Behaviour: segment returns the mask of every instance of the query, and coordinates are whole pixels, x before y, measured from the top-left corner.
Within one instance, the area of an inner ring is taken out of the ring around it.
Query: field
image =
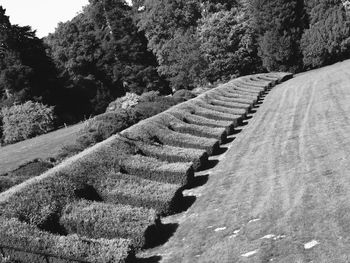
[[[164,112],[142,121],[114,136],[66,160],[41,175],[23,182],[0,194],[0,245],[5,256],[25,262],[46,262],[52,260],[56,262],[134,262],[143,258],[136,259],[135,254],[141,250],[158,246],[166,241],[176,230],[178,224],[167,224],[163,222],[163,217],[180,213],[185,210],[194,202],[195,198],[183,195],[183,190],[193,188],[205,182],[205,177],[194,177],[194,172],[211,167],[208,156],[221,154],[223,149],[220,145],[232,141],[227,137],[238,131],[239,125],[243,125],[249,114],[254,112],[258,102],[275,83],[290,78],[292,74],[278,73],[237,79],[211,90],[189,101],[177,105]],[[217,94],[215,101],[207,99]]]
[[[350,227],[350,179],[349,175],[350,163],[350,60],[330,66],[298,75],[291,80],[272,89],[254,116],[233,141],[217,166],[209,171],[209,179],[206,185],[184,192],[197,197],[196,202],[187,212],[167,218],[164,223],[178,223],[179,227],[173,237],[163,246],[144,252],[143,256],[158,258],[157,262],[172,263],[178,262],[189,263],[273,262],[294,263],[298,262],[337,263],[350,262]]]

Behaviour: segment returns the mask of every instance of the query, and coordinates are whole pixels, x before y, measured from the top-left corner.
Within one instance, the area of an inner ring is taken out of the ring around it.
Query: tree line
[[[42,39],[38,38],[33,30],[28,26],[12,25],[4,8],[0,6],[0,108],[23,103],[29,100],[55,106],[56,124],[76,122],[86,117],[104,112],[109,103],[127,92],[140,94],[150,91],[157,91],[166,96],[179,89],[191,89],[198,86],[225,80],[242,75],[268,71],[285,71],[298,72],[319,67],[348,58],[350,53],[349,2],[344,0],[207,0],[134,0],[131,7],[123,0],[90,0],[81,13],[68,22],[58,24],[55,32]]]

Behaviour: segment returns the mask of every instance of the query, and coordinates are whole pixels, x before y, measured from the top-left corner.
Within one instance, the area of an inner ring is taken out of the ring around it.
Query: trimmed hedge
[[[193,102],[193,104],[206,109],[219,112],[226,113],[226,114],[240,116],[244,118],[246,115],[248,111],[247,109],[231,109],[226,107],[216,106],[210,104],[202,100],[201,101],[197,101]]]
[[[126,130],[123,135],[129,138],[143,141],[148,142],[156,142],[161,144],[166,145],[185,148],[204,149],[210,155],[219,148],[219,141],[215,139],[205,138],[187,134],[176,132],[169,129],[165,126],[151,120],[148,120],[147,123],[143,123],[142,125],[136,125],[131,129]]]
[[[233,102],[227,102],[218,100],[213,98],[214,99],[210,99],[210,104],[216,106],[224,107],[229,108],[234,108],[232,109],[238,108],[247,109],[245,110],[250,111],[252,107],[252,104]]]
[[[168,112],[177,118],[182,120],[187,123],[194,124],[206,127],[221,127],[225,129],[228,135],[232,133],[234,129],[234,125],[232,121],[218,120],[211,119],[193,114],[192,112],[183,110],[174,110]]]
[[[267,88],[265,86],[263,87],[253,87],[255,86],[248,84],[250,83],[246,83],[242,81],[235,81],[234,83],[235,87],[237,87],[247,90],[245,91],[254,92],[258,92],[262,93],[266,91]]]
[[[5,216],[9,218],[16,218],[45,230],[51,230],[54,232],[60,232],[59,226],[57,224],[57,219],[59,214],[64,206],[77,198],[77,192],[81,191],[82,186],[78,184],[71,176],[63,173],[59,173],[47,179],[38,181],[30,185],[25,186],[22,190],[12,194],[6,202],[0,203],[0,216]]]
[[[168,215],[177,211],[183,197],[180,189],[181,185],[162,183],[141,178],[137,176],[119,173],[111,173],[100,177],[94,182],[94,187],[97,193],[102,199],[104,201],[108,203],[131,205],[137,207],[142,207],[155,209],[159,215]]]
[[[2,192],[30,178],[35,177],[41,174],[49,169],[53,167],[53,164],[39,159],[34,160],[22,165],[16,169],[12,171],[2,175],[0,175],[0,192]]]
[[[146,143],[142,141],[134,140],[129,139],[125,137],[120,137],[120,139],[125,140],[130,143],[134,144],[137,148],[143,155],[153,157],[163,161],[166,161],[171,163],[176,162],[192,162],[193,168],[196,170],[203,164],[207,161],[209,156],[205,150],[198,149],[184,148],[166,145],[164,145],[157,143]]]
[[[220,112],[199,106],[199,105],[187,105],[183,107],[183,109],[192,112],[196,115],[210,119],[216,120],[231,121],[232,121],[234,127],[237,127],[242,120],[242,116],[229,114],[227,113]]]
[[[224,128],[205,127],[193,124],[189,124],[184,122],[180,119],[177,118],[169,113],[165,113],[161,114],[155,121],[162,125],[164,125],[168,127],[168,128],[177,132],[184,133],[201,137],[212,138],[218,139],[221,143],[222,142],[226,139],[227,135],[227,134]]]
[[[233,94],[247,95],[250,96],[259,97],[264,93],[262,92],[257,92],[245,89],[246,88],[241,88],[235,84],[232,84],[232,85],[228,87],[224,87],[224,88],[220,90],[223,92],[229,92]]]
[[[247,89],[255,91],[266,91],[271,88],[270,85],[263,84],[259,84],[261,83],[257,81],[244,80],[239,81],[235,82],[241,87],[247,88]]]
[[[37,254],[46,255],[52,258],[60,259],[66,262],[70,262],[75,260],[83,262],[94,263],[109,263],[113,262],[120,263],[132,262],[129,260],[135,256],[131,245],[131,241],[126,239],[114,239],[110,240],[102,239],[91,239],[80,237],[76,235],[61,236],[52,234],[42,231],[36,227],[19,221],[18,219],[12,218],[11,219],[0,217],[0,247],[9,248],[3,250],[8,253],[10,248],[28,253],[12,252],[10,258],[24,262],[39,262],[40,256]]]
[[[230,102],[236,103],[234,102],[249,104],[250,106],[254,106],[256,104],[257,100],[256,98],[254,99],[250,97],[242,97],[244,96],[238,97],[227,97],[223,96],[218,93],[214,93],[216,94],[211,94],[211,97],[216,100],[221,102],[228,103],[232,103]]]
[[[110,239],[120,238],[131,239],[132,243],[135,248],[142,248],[146,243],[146,233],[155,226],[157,221],[160,221],[155,210],[146,208],[134,207],[128,205],[112,204],[82,200],[74,203],[68,204],[65,208],[60,219],[60,222],[64,227],[68,234],[77,234],[81,236],[97,239],[101,238]]]
[[[115,138],[107,147],[107,145],[102,149],[97,150],[88,156],[85,156],[84,160],[77,161],[64,169],[65,173],[69,174],[80,180],[84,181],[97,178],[103,174],[110,173],[116,173],[121,172],[138,176],[143,178],[160,182],[178,184],[184,186],[192,180],[194,173],[192,163],[168,163],[151,157],[147,157],[136,153],[137,149],[130,145]]]
[[[219,96],[223,97],[227,99],[233,99],[237,98],[250,99],[256,101],[257,101],[259,96],[250,94],[246,94],[238,91],[226,89],[219,89],[221,90],[216,90],[217,97],[218,96]]]

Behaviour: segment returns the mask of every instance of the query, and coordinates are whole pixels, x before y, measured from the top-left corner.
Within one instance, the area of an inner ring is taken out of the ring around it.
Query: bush
[[[245,116],[247,113],[247,109],[230,109],[225,107],[217,106],[212,105],[202,100],[196,100],[193,104],[202,108],[207,109],[214,111],[215,111],[228,114],[234,116],[241,117],[245,117]]]
[[[124,110],[120,110],[113,112],[108,112],[94,117],[86,122],[84,126],[79,132],[80,134],[75,143],[68,145],[63,146],[58,156],[59,160],[76,154],[89,147],[108,138],[113,135],[131,126],[137,122],[137,120],[135,116],[132,112]]]
[[[236,83],[233,83],[229,86],[231,87],[225,87],[221,90],[224,91],[229,92],[235,94],[247,95],[252,96],[260,97],[263,93],[262,91],[254,91],[250,89],[248,89]]]
[[[158,143],[146,143],[142,141],[135,140],[125,139],[132,142],[143,155],[149,156],[165,161],[172,163],[175,162],[192,162],[192,167],[196,170],[208,160],[208,155],[205,150],[185,148],[178,147],[160,144]]]
[[[107,204],[98,202],[93,202],[85,200],[69,204],[65,208],[60,219],[60,222],[69,234],[76,234],[87,237],[96,239],[100,238],[111,239],[120,238],[131,239],[134,247],[141,248],[146,244],[146,233],[155,226],[158,219],[156,211],[152,209],[141,208],[137,207],[132,207],[128,205]]]
[[[263,92],[267,90],[267,86],[265,85],[257,87],[256,85],[255,87],[253,83],[252,85],[249,81],[245,80],[244,81],[242,80],[243,81],[238,81],[234,82],[235,85],[241,88],[244,88],[248,90],[248,91],[257,92]]]
[[[12,143],[27,139],[32,137],[46,133],[53,129],[53,107],[49,107],[37,102],[29,101],[25,103],[20,105],[15,105],[11,107],[6,107],[1,109],[1,115],[3,119],[3,134],[5,143]]]
[[[109,112],[123,110],[129,110],[137,105],[139,101],[140,97],[140,96],[134,93],[131,93],[127,92],[125,96],[119,98],[109,104],[106,111]]]
[[[211,94],[211,98],[212,98],[215,100],[225,103],[229,103],[234,102],[250,104],[252,106],[257,102],[257,98],[253,99],[252,97],[246,97],[242,96],[230,97],[223,96],[221,93],[217,92]]]
[[[43,258],[37,254],[47,255],[57,259],[68,260],[64,262],[70,262],[76,260],[91,263],[106,263],[113,262],[124,263],[129,262],[130,258],[134,257],[134,253],[131,246],[131,241],[126,239],[114,239],[110,240],[102,239],[91,239],[80,237],[76,235],[60,236],[51,234],[40,230],[36,227],[22,222],[15,218],[9,219],[0,217],[0,247],[3,246],[11,248],[15,250],[10,252],[12,258],[21,262],[41,262],[37,259]],[[5,254],[10,249],[5,249]],[[28,253],[20,252],[23,251]]]
[[[98,177],[93,184],[93,186],[98,194],[104,202],[116,204],[122,204],[155,209],[159,215],[168,215],[174,213],[181,204],[182,196],[180,189],[180,185],[164,183],[154,181],[141,178],[137,176],[119,173],[108,173],[110,174],[105,174]]]
[[[196,115],[210,119],[215,120],[231,121],[233,126],[233,127],[237,127],[239,122],[242,120],[242,117],[235,115],[230,114],[208,109],[208,108],[201,107],[197,105],[191,104],[193,105],[187,105],[183,107],[183,109],[191,112],[195,115]]]
[[[0,192],[2,192],[8,189],[13,186],[23,182],[24,181],[30,178],[38,176],[43,173],[49,169],[53,167],[53,164],[39,159],[34,160],[22,165],[18,168],[17,169],[0,176]]]
[[[141,124],[143,125],[134,126],[132,130],[130,129],[123,133],[126,137],[151,143],[156,142],[166,145],[178,147],[188,148],[203,149],[210,155],[219,148],[219,141],[215,139],[205,138],[192,135],[179,133],[171,130],[166,127],[165,126],[151,120],[146,123]]]
[[[77,194],[83,186],[77,184],[70,176],[62,173],[59,173],[52,177],[37,181],[34,183],[26,185],[22,190],[15,193],[5,202],[0,204],[0,214],[9,218],[16,218],[22,221],[36,226],[42,229],[49,229],[55,232],[59,232],[57,220],[62,209],[66,204],[77,198]]]
[[[181,102],[189,100],[196,97],[191,91],[185,89],[181,89],[177,91],[173,94],[173,96],[171,97],[177,101]]]
[[[185,133],[196,136],[209,138],[213,138],[217,139],[221,142],[222,142],[226,139],[227,135],[227,134],[224,128],[212,127],[205,127],[193,124],[190,124],[186,123],[172,115],[166,112],[158,116],[158,118],[154,119],[157,122],[162,125],[164,125],[170,129],[176,132]]]
[[[211,119],[204,117],[199,116],[194,114],[194,112],[176,109],[168,112],[173,115],[177,118],[182,119],[184,122],[201,126],[208,127],[220,127],[225,128],[225,129],[228,135],[229,134],[234,130],[234,126],[232,122],[232,121],[217,120]]]
[[[241,98],[249,99],[257,101],[259,97],[259,95],[255,95],[250,93],[233,90],[234,89],[230,87],[226,87],[219,90],[216,90],[216,94],[219,96],[221,96],[228,99]]]
[[[134,109],[136,117],[140,120],[146,119],[153,116],[158,114],[164,111],[177,104],[179,102],[177,101],[171,97],[164,97],[160,96],[159,97],[155,97],[152,101],[148,101],[142,100]],[[150,97],[147,98],[150,99]]]

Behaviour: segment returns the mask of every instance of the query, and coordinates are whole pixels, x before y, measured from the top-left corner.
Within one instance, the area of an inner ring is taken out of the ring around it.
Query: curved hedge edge
[[[264,79],[263,76],[259,75],[255,75],[257,76],[253,76],[244,79],[248,84],[252,84],[252,86],[254,86],[267,89],[272,87],[276,84],[276,80],[268,79]]]
[[[218,140],[210,138],[206,138],[177,132],[171,130],[155,121],[150,119],[149,121],[137,124],[132,129],[128,129],[122,132],[122,135],[126,137],[131,139],[144,141],[149,142],[157,142],[166,145],[184,148],[188,148],[203,149],[210,155],[218,149],[220,144]]]
[[[218,93],[214,94],[211,94],[211,97],[216,100],[221,102],[228,103],[239,103],[248,104],[251,106],[249,107],[254,107],[257,101],[257,99],[251,99],[247,97],[245,99],[244,97],[238,98],[240,97],[233,98],[225,97],[221,95]]]
[[[264,85],[263,87],[256,87],[242,80],[238,81],[235,81],[234,84],[235,85],[240,88],[243,88],[249,91],[254,92],[263,92],[267,91],[268,87]]]
[[[145,179],[153,180],[159,182],[163,182],[173,184],[178,184],[184,186],[188,184],[193,180],[194,176],[194,170],[191,163],[170,163],[158,161],[157,162],[153,161],[156,159],[149,157],[135,156],[131,156],[131,157],[120,161],[120,165],[122,168],[122,172],[135,175]]]
[[[247,112],[251,110],[252,106],[253,106],[251,102],[250,103],[244,102],[232,102],[234,101],[228,102],[224,102],[224,105],[220,105],[222,102],[219,100],[215,99],[213,95],[212,95],[205,97],[205,102],[211,105],[216,106],[229,108],[234,109],[243,109],[247,111]],[[204,102],[204,99],[203,100]]]
[[[129,205],[137,207],[143,207],[156,210],[158,214],[164,216],[172,214],[179,210],[182,204],[183,197],[181,189],[181,185],[162,183],[141,178],[139,176],[117,173],[100,178],[100,184],[95,186],[97,192],[104,202],[115,204],[120,204]]]
[[[210,110],[223,113],[230,115],[237,115],[245,119],[248,112],[248,110],[246,109],[232,109],[224,107],[219,106],[215,106],[203,101],[196,101],[194,104],[197,106]]]
[[[249,89],[242,87],[238,86],[237,83],[233,83],[230,87],[231,88],[227,88],[224,90],[234,93],[246,94],[247,95],[255,96],[259,97],[263,95],[264,93],[264,91],[253,91]]]
[[[251,100],[255,102],[256,104],[257,100],[258,102],[259,96],[248,94],[241,93],[233,90],[229,91],[228,89],[222,89],[221,91],[217,90],[215,94],[223,99],[225,98],[228,100],[232,99],[241,98]]]
[[[151,229],[156,229],[156,226],[160,221],[156,211],[152,209],[137,207],[133,207],[128,205],[112,204],[83,200],[68,204],[64,209],[60,221],[68,234],[79,234],[77,235],[95,239],[100,239],[102,238],[110,240],[118,238],[131,239],[133,245],[136,249],[140,249],[146,245],[146,233]]]
[[[91,263],[111,262],[124,263],[130,262],[130,259],[134,257],[134,251],[130,240],[120,238],[111,240],[101,239],[92,239],[81,237],[76,235],[60,236],[51,234],[40,230],[34,226],[21,222],[17,219],[0,217],[0,246],[10,250],[22,251],[27,253],[23,260],[23,254],[19,253],[14,254],[19,258],[13,258],[25,262],[37,262],[38,255],[45,257],[67,260],[69,262],[73,261]]]
[[[165,114],[159,115],[159,124],[164,125],[173,131],[192,135],[200,137],[213,138],[218,140],[221,142],[225,141],[227,137],[227,134],[225,129],[216,127],[217,128],[209,127],[205,127],[198,125],[185,123],[180,119],[177,118],[171,114],[166,112]]]
[[[192,167],[196,170],[201,166],[207,161],[209,156],[206,151],[202,149],[186,148],[179,147],[160,144],[155,142],[145,142],[141,140],[136,140],[120,135],[119,139],[134,145],[137,149],[137,151],[140,151],[143,155],[156,158],[162,161],[165,161],[170,163],[179,162],[192,162]]]
[[[176,117],[177,118],[182,120],[187,123],[193,124],[205,127],[221,127],[225,129],[227,133],[227,134],[231,134],[234,130],[234,123],[231,121],[216,120],[199,116],[191,113],[191,112],[183,110],[184,111],[170,111],[169,113]]]

